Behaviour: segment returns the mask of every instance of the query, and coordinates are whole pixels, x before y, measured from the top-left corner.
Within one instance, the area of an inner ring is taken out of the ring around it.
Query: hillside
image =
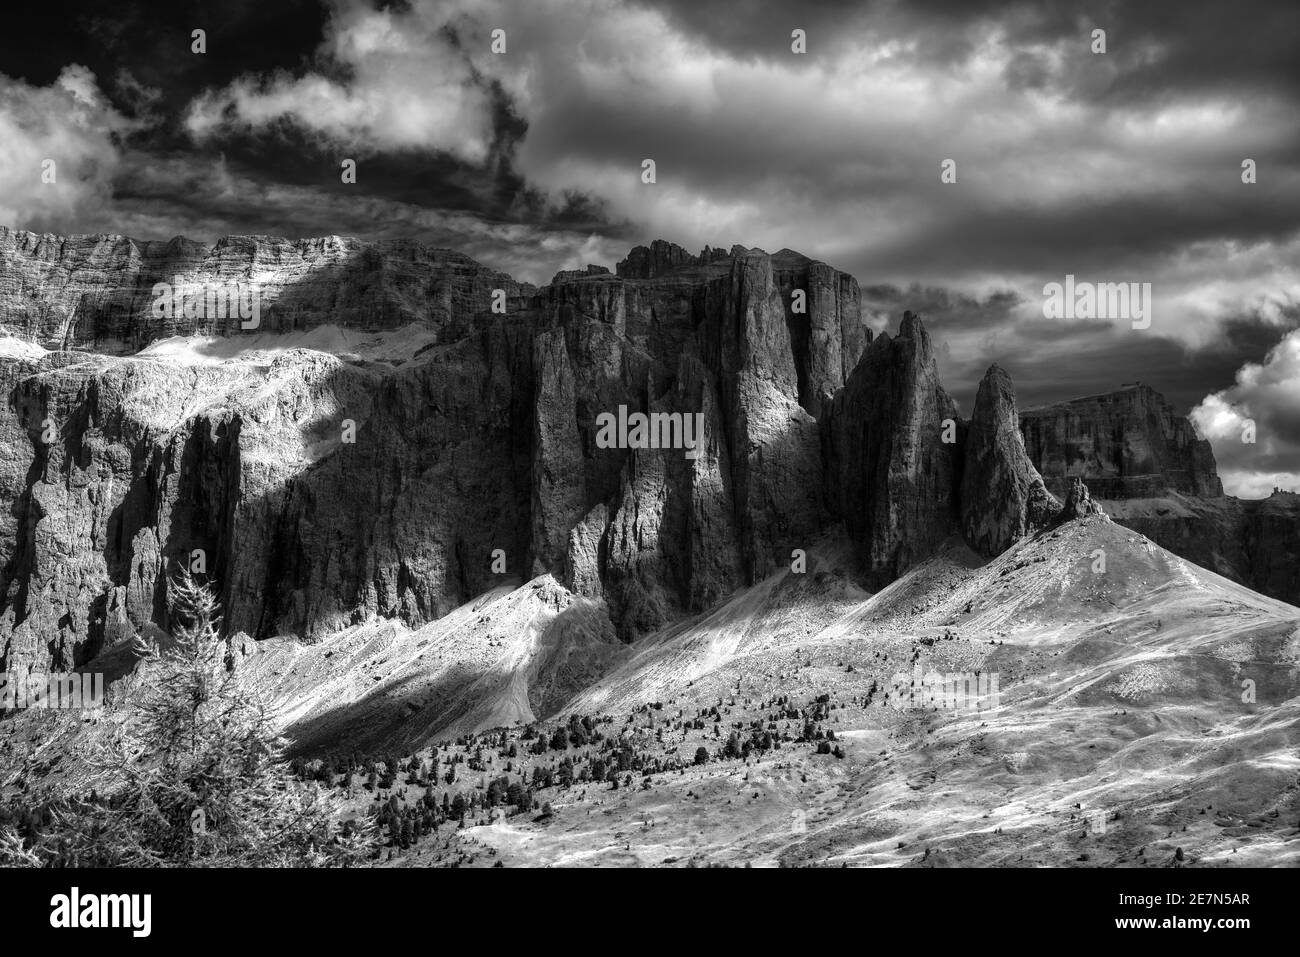
[[[684,629],[641,639],[631,657],[565,707],[567,715],[610,714],[645,761],[685,759],[684,768],[631,777],[632,788],[588,783],[537,792],[554,813],[537,821],[528,813],[457,831],[448,844],[419,845],[394,863],[446,861],[597,865],[715,863],[921,866],[1021,864],[1162,866],[1285,865],[1300,862],[1300,609],[1262,597],[1179,559],[1132,532],[1095,516],[1034,537],[983,566],[957,545],[875,595],[864,595],[845,578],[833,548],[820,553],[805,577],[777,574]],[[962,713],[863,699],[915,664],[922,672],[986,671],[999,675],[999,706]],[[717,753],[732,730],[764,726],[798,737],[803,719],[786,719],[772,701],[785,696],[833,734],[845,757],[816,754],[815,740],[695,767],[689,758],[701,745]],[[721,721],[682,731],[680,722],[716,707]],[[1092,572],[1097,548],[1107,555],[1107,572]],[[1245,680],[1254,681],[1254,701],[1242,701]]]
[[[237,647],[239,676],[272,697],[288,736],[311,755],[413,755],[424,770],[365,787],[332,777],[358,815],[385,806],[437,817],[457,795],[466,802],[464,827],[451,820],[381,859],[394,864],[630,865],[729,863],[912,866],[1031,864],[1166,866],[1214,866],[1226,864],[1295,865],[1300,852],[1300,611],[1190,564],[1098,514],[1035,534],[987,563],[957,541],[874,595],[855,584],[842,540],[826,539],[811,551],[805,573],[778,572],[691,621],[645,636],[626,648],[598,633],[589,605],[549,578],[500,588],[418,631],[393,623],[344,631],[311,645],[278,640]],[[5,751],[28,785],[76,784],[76,765],[57,759],[97,725],[66,724],[52,735],[53,716],[32,714],[12,725]],[[932,673],[996,676],[996,696],[950,709],[919,681]],[[488,782],[524,787],[535,810],[488,806]],[[545,747],[549,734],[594,717],[599,741]],[[429,744],[437,747],[436,783],[429,783]],[[47,763],[15,760],[24,746]]]

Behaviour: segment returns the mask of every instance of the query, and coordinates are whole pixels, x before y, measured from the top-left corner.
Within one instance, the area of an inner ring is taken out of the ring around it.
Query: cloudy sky
[[[940,347],[945,382],[966,410],[981,372],[995,359],[1013,373],[1023,407],[1143,381],[1162,391],[1211,437],[1229,490],[1259,496],[1277,485],[1300,489],[1300,4],[1292,2],[991,3],[980,0],[790,4],[730,0],[433,0],[405,3],[230,0],[219,3],[26,4],[9,11],[0,43],[0,224],[40,231],[212,240],[224,234],[411,236],[455,248],[534,283],[589,261],[612,266],[630,246],[661,237],[684,245],[791,247],[857,276],[878,329],[896,326],[903,307],[922,311]],[[1130,319],[1045,319],[1043,286],[1071,274],[1086,282],[1151,282],[1151,326],[1135,330]],[[42,159],[58,161],[58,188],[39,183]],[[357,161],[357,183],[341,183],[342,159]],[[641,182],[642,159],[656,160],[657,183]],[[1255,160],[1256,183],[1242,183],[1242,160]],[[956,182],[941,182],[943,161],[956,161]],[[193,30],[206,31],[206,53],[193,53]],[[495,29],[505,30],[506,53],[491,51]],[[794,29],[805,31],[806,53],[791,50]],[[1241,442],[1244,420],[1255,422],[1255,443]]]

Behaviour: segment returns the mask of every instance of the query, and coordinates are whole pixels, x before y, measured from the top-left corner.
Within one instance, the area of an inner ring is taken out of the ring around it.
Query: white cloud
[[[1294,471],[1294,463],[1300,460],[1300,329],[1289,333],[1260,363],[1248,363],[1238,371],[1234,386],[1206,397],[1189,415],[1212,444],[1227,493],[1249,498],[1266,497],[1274,486],[1300,491],[1300,472]]]
[[[409,11],[376,10],[360,3],[337,5],[318,54],[320,71],[295,77],[283,71],[267,77],[243,76],[222,89],[208,91],[191,103],[184,121],[192,136],[201,141],[217,138],[224,131],[258,129],[286,121],[319,135],[330,144],[360,156],[386,150],[426,149],[443,151],[473,164],[486,160],[491,140],[490,99],[482,84],[475,80],[472,62],[451,41],[444,29],[463,13],[459,4],[417,5]]]
[[[136,126],[112,108],[100,91],[95,76],[84,66],[73,64],[64,68],[54,83],[45,88],[0,75],[0,223],[41,232],[61,230],[69,223],[101,222],[103,209],[110,204],[111,183],[122,159],[115,138]],[[53,160],[55,183],[42,182],[43,162]]]

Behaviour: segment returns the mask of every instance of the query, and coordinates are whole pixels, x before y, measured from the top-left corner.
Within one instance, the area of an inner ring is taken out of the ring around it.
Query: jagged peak
[[[632,248],[624,259],[618,263],[615,272],[620,278],[635,279],[654,278],[677,270],[700,266],[726,259],[739,259],[756,256],[767,257],[776,266],[787,269],[802,269],[822,262],[785,246],[775,253],[769,253],[762,248],[734,244],[728,249],[706,245],[698,255],[690,253],[686,248],[667,240],[657,239],[646,245],[638,245]]]
[[[929,338],[920,315],[909,310],[904,313],[899,329],[899,338]]]
[[[618,277],[630,279],[650,279],[681,268],[698,265],[701,259],[675,243],[660,239],[651,241],[649,246],[639,245],[632,248],[626,257],[616,265],[615,273]]]
[[[1008,417],[1013,428],[1018,421],[1018,414],[1014,384],[1011,376],[995,361],[988,368],[978,384],[973,413],[973,422],[983,416],[996,416],[999,411]]]
[[[1063,506],[1057,520],[1061,523],[1094,515],[1098,515],[1109,520],[1100,505],[1092,500],[1088,487],[1079,476],[1074,476],[1071,480]]]
[[[982,378],[981,383],[985,381],[993,382],[996,381],[1004,381],[1011,383],[1011,377],[997,362],[993,362],[987,369]]]

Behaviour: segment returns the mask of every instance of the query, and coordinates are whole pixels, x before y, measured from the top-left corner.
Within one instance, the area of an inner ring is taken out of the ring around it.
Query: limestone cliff
[[[1047,490],[1042,479],[1027,455],[1019,428],[1014,388],[1007,373],[995,364],[989,368],[979,386],[972,417],[967,433],[961,491],[961,517],[963,533],[968,543],[979,553],[991,557],[999,554],[1026,534],[1049,523],[1062,506]]]
[[[825,424],[828,480],[832,499],[860,553],[873,584],[887,583],[924,557],[958,528],[960,467],[956,407],[939,382],[937,365],[928,335],[917,315],[907,312],[895,337],[883,334],[875,340],[832,403]],[[945,421],[955,441],[944,442]]]
[[[884,586],[955,535],[990,557],[1046,524],[1059,510],[1034,465],[1052,486],[1085,471],[1089,485],[1165,473],[1200,489],[1210,482],[1198,445],[1145,394],[1115,408],[1137,439],[1114,440],[1114,428],[1040,414],[1019,425],[1010,378],[995,366],[985,378],[969,425],[941,386],[929,334],[913,312],[878,339],[864,322],[855,279],[790,250],[708,249],[696,255],[664,241],[633,249],[612,273],[600,267],[563,271],[541,289],[518,283],[459,254],[409,243],[231,237],[209,247],[183,240],[143,244],[119,237],[55,237],[0,230],[0,325],[10,344],[0,361],[0,668],[77,666],[166,621],[168,578],[182,565],[203,572],[218,591],[229,634],[314,639],[375,618],[427,624],[502,584],[553,577],[582,605],[584,642],[634,638],[706,609],[785,566],[823,535],[846,532],[869,585]],[[255,281],[269,303],[259,329],[182,313],[161,319],[151,306],[152,283],[177,277],[194,286]],[[1288,573],[1276,562],[1263,575],[1282,582]]]
[[[1300,496],[1279,491],[1266,500],[1242,500],[1223,494],[1212,450],[1188,419],[1176,415],[1161,395],[1147,386],[1139,385],[1021,413],[1021,427],[1029,456],[1051,490],[1061,492],[1076,478],[1084,480],[1108,515],[1177,554],[1272,597],[1300,604]]]
[[[701,609],[768,573],[834,521],[826,496],[816,409],[853,367],[872,334],[859,320],[856,282],[821,263],[739,247],[695,256],[664,242],[634,250],[615,275],[598,268],[565,272],[540,290],[514,282],[458,254],[411,244],[231,237],[210,248],[181,240],[155,245],[116,237],[46,237],[0,231],[0,322],[6,334],[56,351],[0,361],[7,401],[0,428],[5,457],[0,472],[0,666],[72,667],[155,623],[165,626],[167,576],[183,563],[201,569],[219,589],[228,632],[315,637],[376,615],[426,623],[499,583],[550,571],[576,591],[602,599],[618,634],[626,639]],[[256,279],[271,304],[254,336],[232,321],[152,315],[151,284],[174,275],[196,285]],[[701,414],[705,425],[698,455],[680,447],[597,446],[597,418],[622,408],[627,413]],[[267,335],[328,327],[376,335],[352,352],[332,354]],[[115,355],[174,335],[225,335],[244,350],[215,353],[200,339],[188,350]],[[505,290],[504,314],[493,309],[495,289]]]
[[[1027,451],[1053,493],[1064,495],[1071,477],[1082,477],[1098,499],[1142,498],[1173,491],[1188,495],[1214,497],[1223,495],[1210,445],[1187,419],[1176,415],[1161,395],[1150,387],[1140,384],[1109,393],[1076,399],[1048,407],[1023,411],[1019,419]]]

